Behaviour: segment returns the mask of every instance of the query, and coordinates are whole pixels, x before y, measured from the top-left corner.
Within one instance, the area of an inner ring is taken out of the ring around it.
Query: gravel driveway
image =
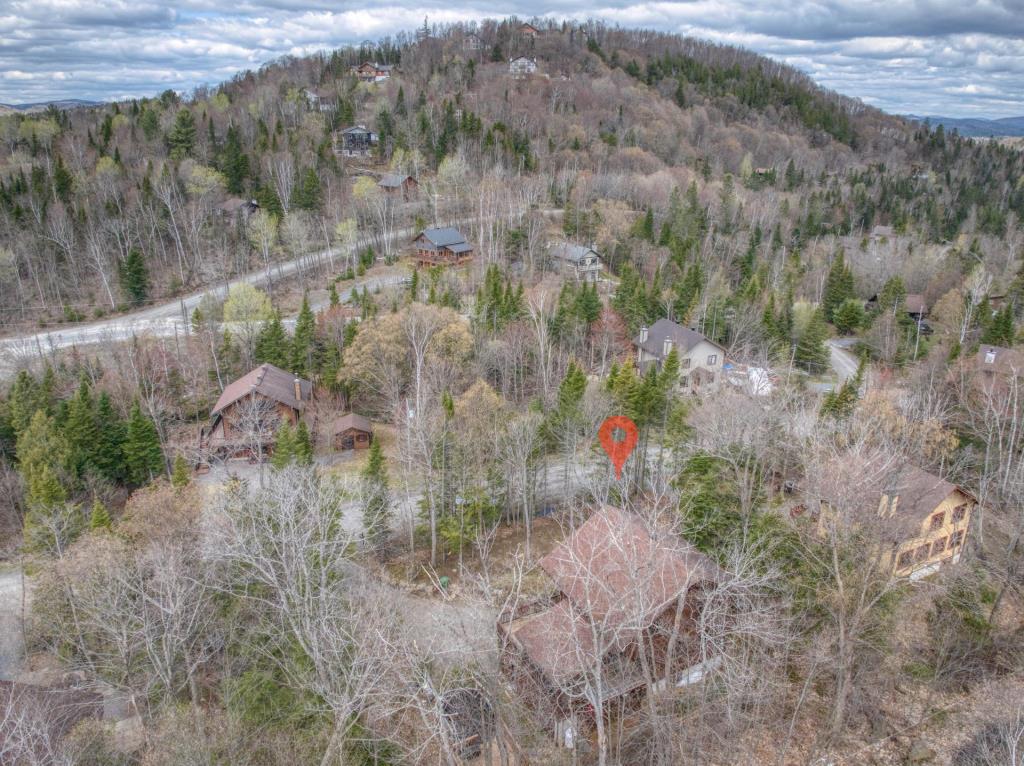
[[[20,571],[14,570],[0,573],[0,680],[12,680],[19,674],[22,663],[23,638],[21,616],[22,577]]]

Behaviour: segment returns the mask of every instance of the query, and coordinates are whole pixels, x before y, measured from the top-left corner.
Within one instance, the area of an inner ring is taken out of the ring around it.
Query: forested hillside
[[[0,762],[20,764],[705,764],[1007,764],[1022,748],[1024,532],[1024,355],[1016,348],[1024,299],[1024,152],[896,118],[818,86],[801,72],[741,49],[642,30],[508,20],[430,28],[315,56],[282,59],[207,89],[75,110],[0,114],[0,536],[0,640],[0,680]],[[597,434],[611,415],[632,419],[637,444],[616,479]]]

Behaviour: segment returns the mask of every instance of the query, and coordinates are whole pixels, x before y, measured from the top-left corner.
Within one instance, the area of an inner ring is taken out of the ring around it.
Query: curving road
[[[170,301],[131,313],[89,323],[66,326],[52,330],[0,339],[0,375],[9,373],[18,360],[47,354],[52,351],[76,346],[127,340],[142,334],[165,337],[187,332],[186,321],[205,296],[210,295],[222,301],[232,287],[244,283],[259,285],[291,276],[307,267],[313,260],[331,255],[329,250],[314,255],[310,255],[257,270],[218,285],[209,287]],[[399,275],[387,275],[368,278],[356,283],[338,295],[342,301],[348,300],[355,289],[367,288],[371,290],[400,283],[403,278]]]

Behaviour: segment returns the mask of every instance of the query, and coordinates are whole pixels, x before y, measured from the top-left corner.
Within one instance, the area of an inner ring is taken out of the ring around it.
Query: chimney
[[[301,385],[301,381],[299,377],[294,377],[294,388],[295,400],[302,402]]]
[[[673,342],[671,338],[665,337],[663,345],[663,356],[667,357],[672,350]]]
[[[648,326],[641,326],[640,331],[639,339],[641,343],[645,343],[648,338]]]

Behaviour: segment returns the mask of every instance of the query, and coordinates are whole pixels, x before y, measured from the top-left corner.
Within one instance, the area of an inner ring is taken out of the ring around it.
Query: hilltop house
[[[297,424],[312,399],[312,383],[266,362],[226,386],[211,412],[210,426],[201,430],[200,447],[202,451],[220,458],[242,457],[255,458],[272,454],[278,426],[285,422]]]
[[[335,135],[335,151],[343,156],[352,157],[368,157],[378,142],[378,135],[361,124],[344,129]]]
[[[416,179],[409,175],[405,174],[387,174],[382,177],[378,183],[379,188],[386,193],[393,195],[400,195],[406,199],[414,195],[418,189],[418,183]]]
[[[463,50],[470,51],[479,51],[483,49],[484,45],[483,41],[479,35],[472,32],[464,36],[462,43]]]
[[[519,56],[509,60],[509,73],[515,78],[525,78],[537,72],[537,63],[535,58],[530,58],[526,56]]]
[[[310,109],[322,112],[332,112],[337,110],[337,94],[332,91],[306,88],[303,93]]]
[[[393,70],[393,66],[366,61],[357,66],[352,67],[352,72],[361,82],[381,82],[390,79]]]
[[[647,690],[687,685],[714,667],[715,658],[704,656],[697,632],[705,592],[721,581],[723,572],[706,556],[670,532],[654,529],[637,515],[611,506],[598,510],[565,541],[540,560],[538,565],[553,586],[550,597],[505,610],[497,624],[502,672],[536,714],[568,747],[583,727],[593,723],[596,715],[620,715],[639,706]]]
[[[634,341],[637,351],[637,366],[643,372],[653,363],[660,368],[672,350],[676,349],[680,364],[680,390],[694,392],[702,388],[715,388],[722,377],[725,349],[701,334],[667,319],[659,319],[650,327],[641,327],[639,335]]]
[[[460,265],[472,259],[473,249],[462,234],[455,228],[430,228],[423,231],[413,239],[414,252],[413,257],[417,264],[422,266],[443,265]]]
[[[559,263],[564,276],[573,276],[577,281],[592,282],[598,281],[602,268],[601,257],[594,248],[567,243],[552,243],[549,247],[549,251],[552,257]]]
[[[531,24],[527,23],[524,23],[519,27],[518,32],[521,36],[532,39],[536,39],[541,34],[540,30]]]

